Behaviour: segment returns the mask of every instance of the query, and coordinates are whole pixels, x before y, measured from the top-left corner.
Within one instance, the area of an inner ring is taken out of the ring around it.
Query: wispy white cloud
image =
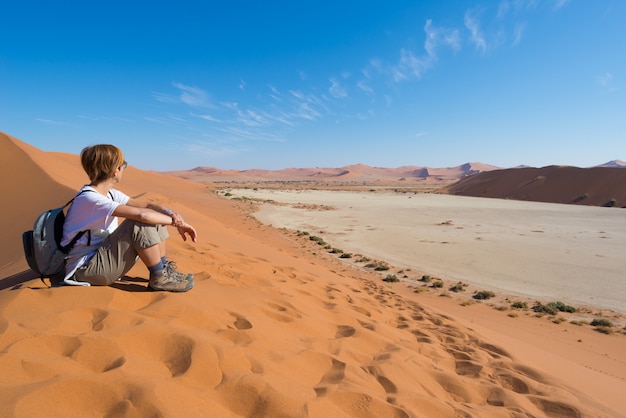
[[[48,125],[55,126],[63,126],[74,127],[77,125],[67,122],[54,120],[41,118],[34,119],[38,122]]]
[[[283,142],[286,140],[282,137],[272,132],[255,130],[237,126],[229,126],[231,127],[226,127],[220,130],[227,135],[227,139],[229,137],[234,140],[239,140],[244,139],[257,141]]]
[[[424,44],[424,48],[429,56],[437,59],[438,49],[443,46],[448,47],[455,51],[461,50],[461,41],[459,31],[456,29],[452,29],[433,26],[432,20],[428,19],[424,27],[424,30],[426,34],[426,39]]]
[[[189,106],[194,107],[212,107],[212,104],[210,103],[208,94],[203,90],[199,88],[195,87],[188,86],[178,82],[173,82],[173,86],[181,90],[181,94],[179,96],[179,100],[183,103]]]
[[[435,26],[430,18],[426,22],[423,29],[426,34],[424,44],[424,53],[420,55],[407,48],[400,49],[400,57],[397,63],[391,66],[389,71],[394,81],[398,82],[414,78],[420,78],[426,71],[431,69],[434,64],[438,59],[440,50],[444,47],[457,52],[461,47],[461,38],[458,30]],[[374,60],[370,60],[371,68],[375,68],[379,70],[383,67],[380,63]],[[363,72],[368,74],[368,69]]]
[[[615,80],[613,74],[609,72],[607,72],[597,77],[598,82],[606,91],[611,92],[617,91],[617,87],[615,85]]]
[[[212,122],[217,122],[217,123],[221,122],[221,120],[212,116],[208,114],[197,114],[191,113],[190,115],[194,117],[196,117]]]
[[[337,79],[333,78],[332,78],[328,81],[330,81],[331,85],[328,90],[331,95],[336,98],[343,98],[347,97],[347,93],[345,89],[341,85]]]
[[[188,143],[184,146],[187,151],[193,154],[203,155],[212,158],[221,158],[228,157],[239,154],[243,152],[249,152],[253,151],[249,147],[233,146],[227,146],[218,142],[209,141],[205,142],[192,142]]]
[[[518,23],[515,25],[514,32],[514,37],[512,45],[514,46],[518,45],[521,41],[526,28],[526,23]]]
[[[477,9],[467,10],[464,16],[464,24],[466,28],[470,31],[470,40],[475,46],[479,50],[484,53],[487,51],[487,44],[483,33],[481,27],[479,17],[481,11]]]
[[[365,80],[361,80],[357,83],[357,87],[366,93],[371,96],[375,96],[375,94],[373,89],[370,85],[369,86]]]
[[[131,122],[131,120],[126,118],[118,117],[99,116],[95,116],[79,115],[78,117],[81,119],[93,121],[116,121],[127,122]]]
[[[431,60],[427,58],[419,58],[414,55],[413,52],[404,48],[400,52],[400,58],[397,64],[392,67],[392,75],[395,82],[402,81],[412,77],[420,78],[424,70],[430,67]]]
[[[553,8],[554,10],[558,10],[566,6],[570,1],[571,0],[554,0],[554,4],[555,3]]]

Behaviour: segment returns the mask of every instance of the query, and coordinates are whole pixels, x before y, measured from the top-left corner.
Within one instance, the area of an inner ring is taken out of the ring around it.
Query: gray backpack
[[[79,239],[86,233],[91,231],[81,231],[73,238],[69,244],[62,246],[61,242],[63,234],[63,227],[66,216],[64,211],[74,200],[78,196],[82,193],[89,190],[82,190],[73,198],[61,207],[46,211],[39,215],[34,224],[33,230],[24,232],[22,237],[25,257],[30,268],[39,275],[41,280],[45,278],[49,278],[52,286],[56,286],[61,285],[65,275],[65,267],[66,257]]]

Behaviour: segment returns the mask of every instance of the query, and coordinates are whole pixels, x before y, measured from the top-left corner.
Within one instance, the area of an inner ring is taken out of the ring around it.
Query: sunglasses
[[[123,169],[127,168],[128,165],[126,161],[124,161],[122,165],[118,168]]]

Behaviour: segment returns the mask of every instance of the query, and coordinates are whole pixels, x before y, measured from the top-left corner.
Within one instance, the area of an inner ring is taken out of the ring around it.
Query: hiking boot
[[[184,275],[178,272],[172,267],[168,268],[165,268],[162,273],[150,277],[148,288],[152,290],[176,292],[185,292],[194,287],[193,275]]]
[[[176,263],[173,261],[167,261],[165,264],[165,269],[171,277],[175,277],[183,281],[189,281],[193,283],[194,278],[193,274],[185,274],[180,272],[176,270]]]

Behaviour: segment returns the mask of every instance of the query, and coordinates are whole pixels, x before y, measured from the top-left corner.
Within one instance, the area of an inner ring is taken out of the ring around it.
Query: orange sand
[[[0,305],[0,416],[31,417],[35,416],[336,417],[432,417],[617,416],[626,409],[621,393],[625,393],[623,335],[602,335],[580,327],[583,350],[566,338],[546,347],[542,336],[556,334],[545,330],[545,323],[529,318],[509,318],[482,305],[461,308],[450,300],[433,299],[416,300],[406,288],[386,285],[371,274],[333,259],[312,255],[307,246],[292,235],[262,225],[234,209],[232,202],[218,198],[207,186],[160,174],[128,169],[120,189],[131,195],[144,194],[177,210],[199,230],[199,243],[190,244],[173,235],[168,242],[170,255],[182,269],[196,274],[196,287],[187,294],[146,293],[147,270],[139,265],[122,281],[110,287],[47,289],[27,271],[21,252],[20,235],[43,209],[65,202],[86,180],[75,155],[45,153],[0,133],[0,169],[3,179],[0,191],[5,198],[1,220]],[[605,399],[589,395],[590,382],[610,395]]]

